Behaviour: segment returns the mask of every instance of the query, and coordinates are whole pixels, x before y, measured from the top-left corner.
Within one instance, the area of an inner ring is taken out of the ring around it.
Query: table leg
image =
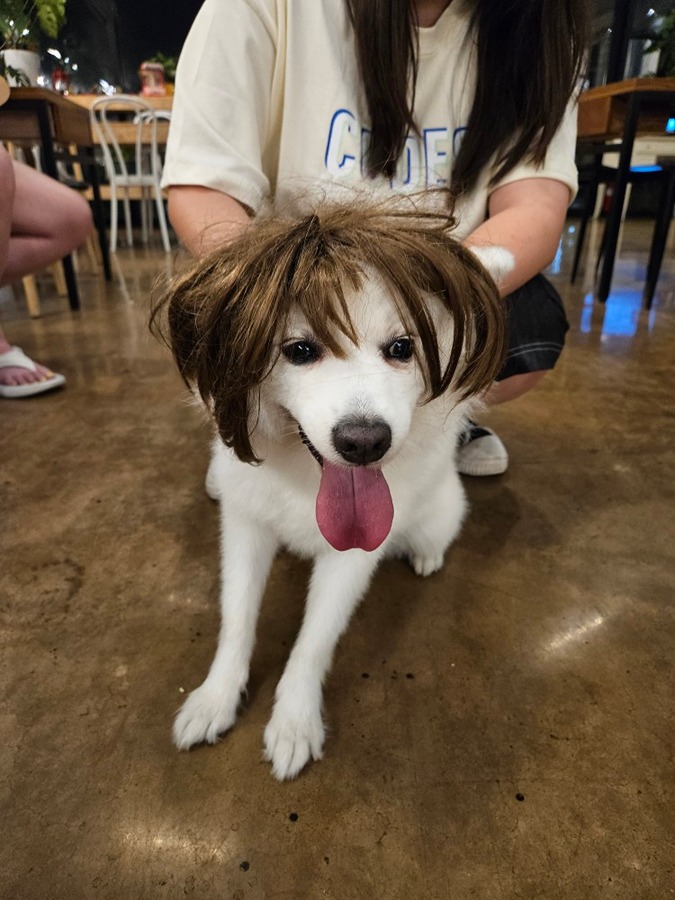
[[[646,310],[651,309],[654,294],[666,245],[675,205],[675,166],[669,168],[666,181],[662,189],[646,273],[646,278],[643,299]]]
[[[602,150],[598,149],[594,156],[590,177],[590,183],[588,187],[588,192],[583,211],[577,229],[577,236],[574,256],[570,278],[570,283],[574,284],[576,277],[584,243],[587,224],[593,213],[595,207],[602,166]]]
[[[58,174],[50,124],[49,113],[45,106],[39,104],[37,110],[39,127],[41,135],[45,173],[58,181]],[[80,302],[78,288],[71,254],[62,259],[68,293],[70,308],[74,310],[80,310]]]
[[[629,99],[622,143],[612,200],[606,224],[603,257],[598,281],[595,292],[596,298],[601,302],[605,302],[609,296],[625,197],[640,106],[640,97],[636,94],[632,94]]]
[[[112,281],[112,275],[110,262],[109,247],[105,222],[105,215],[100,190],[100,181],[96,164],[95,152],[92,150],[90,160],[86,163],[87,173],[87,178],[92,185],[94,216],[99,239],[104,272],[106,281]]]

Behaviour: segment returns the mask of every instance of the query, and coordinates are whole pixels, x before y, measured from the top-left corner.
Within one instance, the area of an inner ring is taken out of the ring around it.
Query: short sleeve
[[[578,192],[578,170],[575,162],[577,131],[577,103],[576,97],[569,103],[562,121],[548,148],[544,161],[539,165],[529,162],[520,163],[490,190],[521,180],[533,178],[547,178],[562,182],[567,185],[570,191],[570,204]]]
[[[224,192],[255,211],[259,210],[270,190],[270,183],[263,170],[262,159],[269,128],[270,106],[276,42],[274,4],[266,0],[206,0],[198,14],[182,50],[177,70],[175,92],[162,181],[163,186],[182,185],[199,185]]]

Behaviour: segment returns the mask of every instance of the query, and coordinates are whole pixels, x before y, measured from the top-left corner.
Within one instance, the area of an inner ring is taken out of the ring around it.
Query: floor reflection
[[[631,337],[635,336],[642,324],[646,323],[646,330],[651,333],[655,326],[657,311],[655,307],[643,316],[643,297],[641,289],[631,290],[621,289],[611,293],[604,305],[597,302],[591,292],[585,294],[579,322],[580,331],[585,334],[591,333],[594,329],[595,314],[599,308],[602,312],[602,323],[600,327],[601,337]]]
[[[578,223],[569,221],[562,235],[554,260],[545,272],[562,294],[572,328],[577,325],[581,334],[598,336],[600,347],[612,339],[624,339],[653,334],[660,314],[672,308],[675,297],[673,290],[673,253],[666,250],[652,308],[648,311],[644,309],[643,293],[649,245],[654,224],[650,221],[629,221],[622,226],[612,285],[613,289],[604,305],[594,299],[593,288],[596,277],[595,264],[599,250],[604,223],[600,221],[591,221],[589,226],[576,285],[569,283],[570,268],[578,235]]]

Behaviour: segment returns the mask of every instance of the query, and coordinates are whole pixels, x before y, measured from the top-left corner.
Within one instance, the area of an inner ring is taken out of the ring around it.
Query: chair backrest
[[[167,110],[155,109],[153,108],[152,112],[153,112],[155,118],[159,121],[171,121],[171,111]],[[141,113],[140,116],[146,117],[146,113]],[[147,121],[147,117],[145,120]]]
[[[100,98],[92,104],[90,111],[93,132],[102,149],[108,178],[122,180],[129,178],[130,174],[122,146],[133,146],[134,150],[135,176],[149,176],[158,181],[161,174],[161,163],[158,151],[157,133],[158,113],[146,101],[136,96],[120,94],[113,96]]]

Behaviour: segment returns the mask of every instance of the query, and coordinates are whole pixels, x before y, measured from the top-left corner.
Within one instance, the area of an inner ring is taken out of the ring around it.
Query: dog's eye
[[[385,358],[400,361],[407,361],[413,356],[413,350],[412,339],[405,337],[397,339],[384,350]]]
[[[319,346],[311,341],[304,340],[302,341],[296,341],[283,346],[282,351],[287,360],[294,365],[305,365],[313,362],[317,360],[321,357],[321,351]]]

